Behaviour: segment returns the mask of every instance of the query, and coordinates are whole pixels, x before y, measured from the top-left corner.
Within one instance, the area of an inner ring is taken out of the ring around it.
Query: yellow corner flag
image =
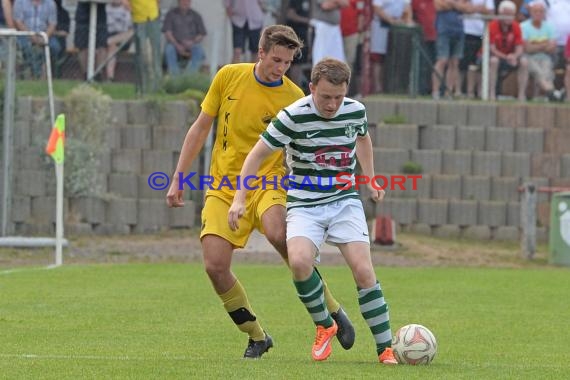
[[[64,163],[64,153],[65,131],[65,118],[64,114],[59,114],[56,119],[54,127],[52,129],[46,148],[46,153],[52,156],[56,163]]]

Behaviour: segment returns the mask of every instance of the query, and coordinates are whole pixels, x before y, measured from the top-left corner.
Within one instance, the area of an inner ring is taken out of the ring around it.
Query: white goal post
[[[16,58],[16,38],[23,37],[40,36],[44,42],[45,69],[48,87],[49,115],[51,124],[50,128],[55,124],[55,117],[51,62],[48,35],[44,32],[17,31],[13,29],[0,29],[0,38],[7,47],[5,75],[3,130],[3,178],[2,211],[0,227],[0,246],[25,247],[55,246],[55,259],[54,266],[62,266],[62,247],[68,243],[63,237],[63,164],[56,164],[57,187],[56,192],[56,238],[11,237],[7,235],[14,231],[10,221],[13,174],[13,151],[12,153],[15,104]]]

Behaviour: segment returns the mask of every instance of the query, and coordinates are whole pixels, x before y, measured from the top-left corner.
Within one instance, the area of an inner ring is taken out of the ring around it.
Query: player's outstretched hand
[[[166,200],[168,207],[174,208],[183,207],[184,205],[183,194],[184,196],[184,190],[179,188],[177,179],[173,179],[173,180],[166,196]]]
[[[245,211],[245,203],[234,200],[228,212],[228,220],[229,226],[232,231],[236,231],[239,227],[239,225],[238,220],[244,215]]]
[[[369,183],[368,185],[368,189],[369,189],[371,196],[370,194],[371,199],[375,202],[382,201],[385,195],[385,190],[383,189],[376,183],[373,184]]]

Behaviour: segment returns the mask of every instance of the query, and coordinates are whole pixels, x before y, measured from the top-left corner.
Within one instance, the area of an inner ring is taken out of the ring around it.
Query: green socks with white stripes
[[[303,281],[293,281],[298,293],[298,297],[307,309],[316,326],[317,324],[329,329],[333,324],[333,320],[326,306],[324,298],[323,284],[321,279],[318,275],[314,269],[309,278]]]
[[[385,302],[379,282],[376,285],[370,288],[365,289],[357,288],[358,292],[358,299],[362,315],[366,321],[374,337],[376,344],[378,354],[382,353],[384,349],[391,346],[392,333],[391,332],[389,320],[388,306]]]

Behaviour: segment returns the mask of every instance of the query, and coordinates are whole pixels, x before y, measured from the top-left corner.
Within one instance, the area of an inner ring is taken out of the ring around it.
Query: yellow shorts
[[[284,189],[260,189],[251,191],[247,199],[245,214],[239,220],[239,230],[233,231],[229,228],[228,221],[228,212],[233,200],[228,195],[221,192],[209,192],[206,198],[204,207],[201,215],[202,225],[200,237],[202,239],[206,235],[211,234],[219,236],[230,242],[237,248],[243,248],[246,244],[254,228],[257,228],[260,232],[264,233],[261,222],[261,217],[266,210],[275,205],[286,206],[286,193]]]

